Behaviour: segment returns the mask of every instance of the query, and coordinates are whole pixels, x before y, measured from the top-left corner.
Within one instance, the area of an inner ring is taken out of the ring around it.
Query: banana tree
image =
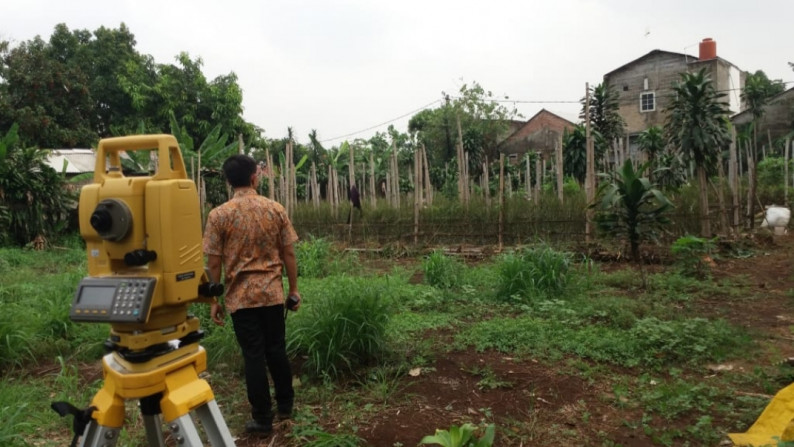
[[[659,229],[671,221],[664,215],[674,207],[663,193],[643,175],[649,167],[649,163],[642,164],[635,170],[631,161],[627,159],[622,168],[609,174],[600,174],[606,181],[601,184],[598,193],[598,200],[590,206],[597,209],[595,221],[599,229],[614,237],[623,238],[629,242],[631,257],[634,262],[640,263],[639,246],[644,241],[654,240]]]

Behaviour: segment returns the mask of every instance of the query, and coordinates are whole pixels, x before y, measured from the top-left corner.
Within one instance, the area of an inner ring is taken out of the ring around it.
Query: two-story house
[[[630,139],[637,134],[654,125],[663,126],[666,118],[664,111],[670,104],[673,84],[680,80],[680,74],[684,72],[696,72],[705,67],[717,90],[727,94],[725,99],[732,114],[740,112],[742,107],[741,94],[744,85],[746,73],[730,62],[717,56],[716,42],[708,37],[699,43],[699,57],[690,55],[660,50],[654,50],[604,75],[603,82],[613,88],[619,95],[619,112],[626,122],[626,131]]]

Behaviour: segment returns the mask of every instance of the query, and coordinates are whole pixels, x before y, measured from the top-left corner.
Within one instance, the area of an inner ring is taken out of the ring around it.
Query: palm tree
[[[670,105],[665,111],[668,115],[665,125],[665,133],[669,142],[679,150],[685,160],[694,164],[699,184],[701,237],[711,237],[711,228],[709,219],[708,182],[707,176],[715,167],[723,147],[728,142],[727,112],[727,104],[720,100],[726,93],[718,93],[704,68],[696,73],[681,73],[681,80],[673,85],[673,94]]]
[[[670,221],[663,215],[674,206],[643,174],[649,167],[649,163],[642,164],[635,171],[631,160],[626,160],[622,168],[609,174],[600,174],[608,180],[603,183],[599,190],[599,199],[592,206],[599,210],[594,219],[599,229],[617,237],[625,238],[629,243],[632,260],[640,262],[639,249],[640,243],[645,240],[650,240],[655,237],[657,229]]]
[[[639,149],[645,151],[648,156],[648,161],[652,169],[654,169],[656,165],[656,160],[665,148],[665,142],[662,128],[658,126],[652,126],[639,134],[637,141]]]
[[[596,154],[596,163],[603,163],[603,158],[607,148],[611,147],[615,140],[623,137],[625,133],[625,122],[619,112],[619,93],[611,86],[603,83],[590,88],[590,107],[589,109],[590,119],[593,129],[599,133],[603,139],[605,147],[604,152]],[[586,118],[584,113],[586,98],[581,99],[582,108],[580,114],[580,118],[584,120]]]

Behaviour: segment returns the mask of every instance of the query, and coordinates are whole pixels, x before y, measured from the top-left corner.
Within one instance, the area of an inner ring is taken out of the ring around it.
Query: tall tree
[[[64,61],[62,57],[54,57],[51,51],[52,45],[37,37],[10,50],[8,44],[0,46],[5,50],[0,56],[0,94],[6,106],[0,109],[0,129],[8,130],[14,122],[19,124],[19,138],[22,146],[37,146],[49,148],[72,147],[88,147],[96,140],[90,121],[93,111],[88,79],[84,72]]]
[[[670,105],[665,111],[667,118],[664,129],[669,142],[680,151],[685,161],[693,163],[695,167],[699,184],[701,237],[711,237],[711,229],[709,217],[708,187],[708,175],[713,171],[723,148],[729,142],[727,114],[729,105],[721,100],[726,93],[717,92],[711,79],[704,68],[696,73],[680,73],[680,80],[673,85],[673,94]]]
[[[617,91],[613,89],[610,85],[602,83],[590,88],[590,106],[589,108],[590,120],[593,130],[599,132],[608,147],[613,143],[615,139],[619,139],[623,137],[625,133],[625,121],[619,113],[619,97]],[[580,118],[585,120],[585,104],[586,98],[581,98],[582,108],[580,114]],[[603,155],[596,154],[596,161],[599,162]]]

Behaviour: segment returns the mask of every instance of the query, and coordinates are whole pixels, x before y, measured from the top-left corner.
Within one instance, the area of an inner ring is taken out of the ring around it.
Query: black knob
[[[124,257],[124,261],[127,266],[142,266],[152,261],[156,260],[157,256],[155,251],[146,250],[140,249],[141,250],[136,250],[126,253]]]
[[[224,287],[222,283],[207,282],[198,286],[198,292],[200,296],[211,297],[216,297],[222,295],[224,291]]]
[[[90,218],[90,224],[99,234],[104,233],[110,230],[112,226],[113,222],[112,216],[108,209],[103,207],[104,208],[97,208],[92,214]]]

